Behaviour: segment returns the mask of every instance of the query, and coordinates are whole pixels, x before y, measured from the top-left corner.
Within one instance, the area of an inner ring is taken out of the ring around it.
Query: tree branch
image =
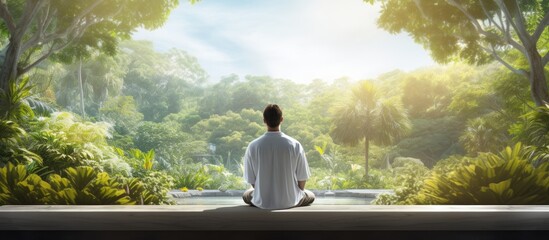
[[[43,23],[42,32],[38,31],[26,42],[23,44],[22,51],[23,52],[36,45],[40,43],[45,45],[57,39],[67,38],[69,34],[73,33],[75,36],[73,36],[69,39],[66,39],[67,42],[70,42],[77,36],[81,36],[83,31],[88,27],[89,27],[90,23],[82,24],[82,22],[86,15],[95,9],[98,5],[105,0],[97,0],[85,9],[77,16],[74,19],[70,26],[62,30],[59,29],[49,34],[45,33],[46,29],[48,29],[50,24],[52,23],[57,11],[50,13],[49,7],[41,24]],[[79,33],[75,33],[79,26],[84,29]],[[49,0],[43,2],[49,2]]]
[[[483,35],[490,38],[501,38],[498,35],[487,31],[482,28],[478,22],[462,5],[458,3],[454,0],[446,0],[447,3],[459,9],[470,21],[478,32]],[[503,37],[506,42],[524,54],[526,54],[526,51],[524,47],[515,41],[511,38]]]
[[[38,18],[37,25],[37,29],[31,38],[24,43],[23,44],[21,48],[21,52],[25,52],[26,51],[30,48],[38,44],[40,44],[44,36],[44,33],[53,20],[53,16],[50,12],[51,9],[50,0],[42,0],[44,4],[48,4],[46,8],[45,6],[42,11]]]
[[[12,35],[15,33],[16,28],[15,21],[13,18],[13,17],[9,11],[7,6],[6,1],[1,1],[0,4],[0,17],[5,20],[4,21],[11,36]]]
[[[508,63],[502,58],[498,55],[493,45],[491,45],[491,49],[484,47],[481,46],[481,48],[485,50],[488,53],[492,55],[495,59],[513,72],[526,77],[528,78],[529,77],[529,73],[526,71],[522,69],[518,69],[514,67]]]
[[[48,21],[51,6],[49,0],[43,0],[43,1],[48,3],[47,7],[43,10],[41,16],[40,14],[38,25],[38,29],[39,37],[42,35],[45,30],[46,24]]]
[[[70,41],[65,42],[67,43],[62,44],[57,47],[55,47],[55,43],[53,43],[47,53],[42,56],[36,60],[36,61],[31,64],[30,64],[18,72],[19,76],[20,75],[24,74],[37,65],[46,59],[54,53],[64,48],[70,44],[72,42]]]
[[[532,40],[536,43],[538,41],[545,29],[545,28],[549,26],[549,12],[547,12],[542,20],[541,20],[534,33],[532,36]]]
[[[29,27],[31,25],[32,21],[38,12],[38,11],[46,1],[34,0],[28,0],[27,2],[26,0],[26,5],[21,17],[18,22],[16,30],[14,35],[16,39],[22,39],[22,38]]]
[[[469,20],[473,25],[477,31],[481,34],[486,36],[487,37],[498,38],[499,36],[490,32],[487,32],[471,14],[460,4],[455,1],[456,0],[446,0],[449,4],[459,9]]]
[[[549,50],[545,55],[542,60],[542,65],[544,66],[548,64],[549,62]]]
[[[517,26],[522,34],[525,36],[527,36],[530,41],[530,39],[531,37],[527,30],[526,23],[526,21],[523,14],[519,4],[518,5],[518,1],[510,1],[515,3],[515,11],[516,17],[518,21],[518,25]]]
[[[518,24],[513,21],[513,17],[509,10],[505,5],[505,3],[501,0],[494,0],[498,6],[502,11],[506,17],[507,20],[513,28],[517,34],[519,38],[523,44],[525,48],[528,48],[531,43],[530,42],[530,37],[528,33],[526,32],[523,20],[522,19],[522,13],[521,15],[517,17],[519,22],[519,23],[523,23],[520,25],[516,25]],[[518,8],[517,11],[519,11]],[[525,53],[525,51],[522,52]]]
[[[505,34],[505,32],[502,26],[498,25],[494,20],[491,14],[489,14],[483,2],[483,0],[481,0],[479,1],[482,9],[488,20],[493,24],[504,34]]]

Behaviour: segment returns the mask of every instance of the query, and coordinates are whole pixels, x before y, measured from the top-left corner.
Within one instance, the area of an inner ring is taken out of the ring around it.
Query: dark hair
[[[281,122],[282,118],[282,112],[280,108],[277,104],[268,104],[265,108],[263,114],[264,120],[267,125],[272,128],[275,128],[279,126]]]

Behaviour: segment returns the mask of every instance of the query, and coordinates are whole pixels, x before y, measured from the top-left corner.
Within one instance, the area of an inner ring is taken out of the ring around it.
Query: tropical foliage
[[[211,80],[195,57],[180,48],[158,52],[151,42],[129,40],[131,32],[137,27],[155,28],[162,24],[178,1],[98,1],[94,4],[65,1],[34,1],[16,0],[0,2],[0,45],[3,49],[0,58],[0,204],[173,204],[168,192],[174,189],[245,189],[249,187],[243,178],[242,156],[249,142],[263,134],[265,130],[261,112],[266,103],[276,103],[283,107],[284,117],[282,131],[300,141],[304,147],[312,175],[305,186],[310,189],[390,188],[394,193],[380,195],[375,204],[548,204],[549,110],[547,104],[547,30],[549,18],[545,1],[515,1],[525,8],[510,5],[511,1],[448,1],[381,1],[382,11],[379,26],[392,32],[406,31],[432,52],[434,60],[451,64],[408,71],[393,70],[371,80],[336,79],[329,81],[318,79],[305,83],[266,76],[241,76],[234,74]],[[85,16],[105,20],[84,22],[92,25],[65,29],[57,20],[79,21]],[[37,13],[22,19],[23,25],[13,25],[9,15],[20,17],[25,15],[24,7]],[[529,48],[517,41],[516,37],[532,40]],[[457,59],[488,65],[476,66],[459,63]],[[40,34],[52,37],[39,45]],[[473,19],[466,15],[476,8]],[[509,7],[517,16],[508,16]],[[518,22],[521,14],[527,22]],[[25,30],[15,36],[18,27]],[[52,25],[39,27],[39,23]],[[503,64],[491,63],[493,59]]]
[[[527,157],[527,153],[519,142],[513,148],[508,147],[498,155],[490,153],[479,157],[471,163],[458,166],[455,170],[448,172],[435,172],[425,181],[423,189],[418,193],[417,203],[424,204],[516,204],[520,205],[529,204],[549,204],[549,168],[547,163],[535,167]]]
[[[71,204],[94,205],[119,204],[135,204],[135,201],[130,198],[122,185],[106,173],[98,173],[90,167],[67,168],[62,175],[54,174],[49,175],[47,179],[43,180],[38,174],[30,173],[24,165],[13,165],[10,163],[0,170],[0,204]]]
[[[371,141],[379,145],[387,145],[395,142],[403,137],[410,128],[409,120],[406,113],[398,103],[390,100],[382,100],[372,82],[365,81],[358,84],[353,90],[352,100],[343,107],[336,111],[334,121],[334,127],[332,130],[332,135],[335,140],[345,144],[356,145],[359,141],[364,141],[365,151],[365,169],[366,177],[368,176],[369,162],[369,145]]]

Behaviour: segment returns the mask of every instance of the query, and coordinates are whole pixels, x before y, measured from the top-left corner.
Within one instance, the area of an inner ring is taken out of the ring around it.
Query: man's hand
[[[298,187],[302,190],[304,190],[306,181],[298,181]]]

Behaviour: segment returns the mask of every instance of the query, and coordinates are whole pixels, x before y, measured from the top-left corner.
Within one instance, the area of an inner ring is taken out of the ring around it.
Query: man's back
[[[258,207],[268,209],[276,209],[289,208],[297,205],[304,195],[304,192],[298,186],[298,181],[303,181],[309,179],[310,173],[304,151],[300,143],[292,138],[279,131],[274,132],[268,132],[250,143],[246,151],[245,157],[245,178],[251,184],[255,185],[255,190],[253,193],[252,204]]]

